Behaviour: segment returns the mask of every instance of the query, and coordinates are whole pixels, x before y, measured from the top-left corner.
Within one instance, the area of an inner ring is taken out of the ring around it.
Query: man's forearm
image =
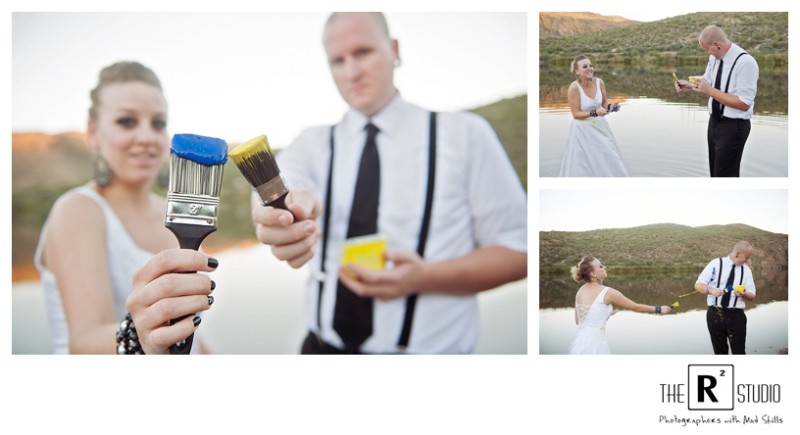
[[[493,246],[478,249],[463,257],[439,262],[427,263],[423,268],[420,291],[423,293],[434,292],[462,295],[467,295],[494,288],[507,283],[525,278],[527,274],[527,254],[511,250],[507,248]]]

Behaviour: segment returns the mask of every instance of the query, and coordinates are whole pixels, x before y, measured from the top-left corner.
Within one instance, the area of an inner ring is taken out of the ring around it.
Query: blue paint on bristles
[[[171,148],[171,152],[178,156],[207,166],[223,164],[227,161],[228,155],[228,150],[227,143],[221,139],[193,134],[175,134],[172,139]]]

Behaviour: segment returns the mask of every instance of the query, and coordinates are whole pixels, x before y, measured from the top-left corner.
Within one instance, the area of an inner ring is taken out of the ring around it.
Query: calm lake
[[[627,297],[636,302],[651,305],[667,305],[678,301],[681,305],[669,315],[657,316],[623,310],[612,316],[607,322],[606,334],[612,354],[713,354],[705,320],[706,308],[705,297],[691,291],[697,274],[643,274],[635,276],[617,276],[610,273],[604,284],[620,291]],[[771,276],[756,276],[757,296],[755,301],[747,303],[748,324],[746,350],[747,354],[772,354],[785,353],[788,348],[788,276],[783,270]],[[579,285],[567,277],[553,277],[541,276],[539,293],[540,307],[539,316],[540,354],[566,354],[570,343],[577,329],[574,319],[574,298]]]
[[[706,134],[708,121],[707,98],[699,94],[677,94],[673,87],[672,72],[683,78],[704,73],[705,59],[699,59],[694,66],[657,66],[638,63],[628,64],[595,62],[595,76],[604,79],[609,100],[621,103],[621,110],[607,117],[631,176],[648,177],[676,176],[681,177],[708,177],[708,164]],[[768,66],[764,64],[760,69],[758,89],[750,135],[745,148],[741,166],[741,177],[788,177],[788,68],[784,66]],[[570,73],[568,61],[566,65],[549,63],[540,67],[540,84],[539,139],[540,177],[558,177],[572,117],[567,102],[567,88],[574,78]]]
[[[309,273],[306,268],[294,269],[278,261],[264,244],[235,248],[214,254],[221,266],[210,275],[217,283],[213,308],[205,313],[198,333],[213,353],[232,355],[289,355],[298,353],[301,343],[307,332],[304,314],[304,284]],[[474,354],[514,354],[523,355],[528,352],[527,295],[527,278],[479,294],[480,318],[479,335]],[[46,354],[51,352],[42,288],[39,281],[19,281],[12,284],[12,354]]]

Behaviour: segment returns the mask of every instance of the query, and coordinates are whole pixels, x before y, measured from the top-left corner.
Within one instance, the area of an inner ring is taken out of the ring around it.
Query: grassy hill
[[[698,44],[698,34],[708,24],[715,24],[721,27],[728,35],[730,39],[755,56],[759,54],[788,54],[788,13],[783,12],[745,13],[729,12],[731,13],[695,13],[673,17],[653,22],[635,23],[621,27],[605,29],[581,34],[565,36],[554,35],[540,36],[540,62],[555,57],[572,57],[581,53],[589,55],[594,58],[601,56],[630,56],[653,55],[689,56],[702,54]]]
[[[494,128],[508,155],[524,187],[527,191],[527,113],[527,94],[513,98],[500,101],[489,105],[474,109],[472,111],[486,118]]]
[[[38,133],[13,133],[12,141],[12,279],[36,278],[32,269],[32,259],[41,228],[54,201],[69,188],[86,183],[91,177],[94,154],[86,144],[85,136],[80,133],[67,133],[56,135],[49,135]],[[250,219],[249,201],[251,190],[233,162],[229,161],[225,166],[222,188],[218,231],[212,234],[204,244],[205,249],[214,249],[254,238],[254,229]],[[525,95],[471,110],[482,115],[491,123],[504,145],[524,185],[527,186],[527,96]],[[156,188],[162,194],[166,193],[164,188]]]
[[[572,266],[577,264],[583,255],[591,255],[601,259],[610,269],[614,268],[617,274],[624,274],[627,270],[657,269],[661,271],[701,270],[711,259],[729,254],[735,244],[744,239],[753,245],[754,253],[750,263],[753,270],[765,274],[779,270],[785,270],[788,266],[788,236],[761,230],[747,225],[739,224],[692,227],[674,224],[657,224],[623,229],[602,229],[583,232],[540,232],[540,274],[563,274]]]

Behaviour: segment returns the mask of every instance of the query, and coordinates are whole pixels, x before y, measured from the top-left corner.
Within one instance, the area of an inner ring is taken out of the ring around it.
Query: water
[[[706,325],[706,312],[698,310],[683,312],[679,309],[676,314],[657,316],[626,311],[620,311],[609,319],[606,326],[606,334],[611,353],[619,355],[704,355],[713,354],[710,340]],[[788,348],[788,301],[763,304],[746,311],[748,322],[746,348],[746,354],[776,355]],[[567,354],[570,343],[577,329],[574,320],[574,311],[571,307],[557,309],[542,309],[539,314],[540,354]]]
[[[609,115],[607,119],[615,136],[630,175],[640,177],[708,177],[708,163],[706,135],[708,121],[707,98],[697,94],[676,94],[671,77],[672,71],[677,70],[679,77],[702,73],[702,67],[682,68],[649,66],[645,67],[598,65],[594,75],[605,80],[609,99],[623,104],[620,112]],[[741,177],[788,177],[788,101],[786,92],[788,80],[787,68],[761,70],[751,130],[742,158]],[[566,99],[568,85],[574,79],[564,66],[542,66],[540,70],[540,141],[540,177],[558,176],[572,118]]]
[[[685,354],[700,355],[713,353],[706,325],[706,297],[692,291],[692,286],[696,277],[688,274],[669,274],[652,273],[633,276],[615,276],[604,283],[620,291],[627,297],[636,302],[649,305],[669,305],[676,301],[681,304],[672,314],[659,316],[623,310],[612,316],[607,323],[606,334],[612,354],[661,354],[680,355]],[[785,270],[756,276],[757,296],[755,300],[747,303],[748,324],[746,350],[747,354],[775,354],[788,349],[788,278]],[[566,354],[570,343],[577,329],[574,319],[574,296],[579,286],[575,282],[562,277],[540,277],[540,297],[539,326],[541,354]]]
[[[220,267],[210,275],[217,283],[213,308],[204,314],[198,334],[214,354],[243,355],[297,354],[302,340],[307,332],[304,314],[305,281],[308,273],[307,269],[295,270],[275,259],[264,244],[231,249],[213,255],[220,261]],[[475,354],[527,354],[527,280],[521,280],[479,294],[480,319],[479,336]],[[46,354],[52,352],[40,281],[19,281],[12,284],[12,354]]]

